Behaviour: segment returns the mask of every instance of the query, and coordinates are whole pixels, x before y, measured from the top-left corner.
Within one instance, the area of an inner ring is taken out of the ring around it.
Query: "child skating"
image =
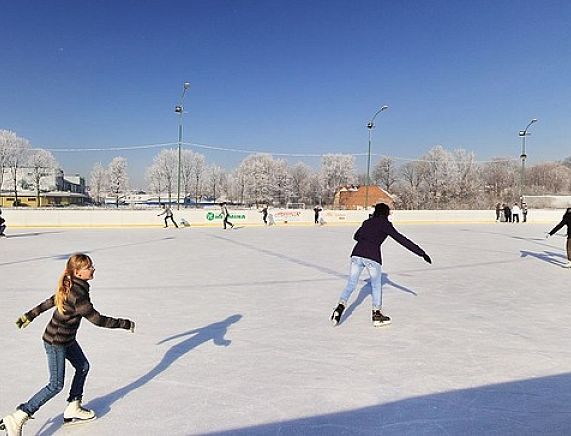
[[[552,236],[558,231],[566,225],[567,225],[567,236],[566,249],[568,262],[562,267],[567,268],[571,268],[571,208],[567,208],[567,209],[560,223],[559,223],[548,233],[547,237]]]
[[[373,326],[377,327],[390,324],[391,319],[381,313],[382,307],[382,262],[381,245],[389,236],[404,247],[423,258],[426,262],[431,263],[430,257],[418,246],[395,229],[393,225],[388,219],[390,212],[389,206],[383,203],[379,203],[375,207],[374,213],[369,219],[365,220],[355,234],[354,238],[357,242],[351,254],[351,263],[350,274],[347,284],[340,297],[339,301],[330,318],[334,326],[338,325],[348,301],[358,282],[360,275],[364,268],[368,269],[372,290],[372,318]]]
[[[88,283],[93,277],[95,269],[91,260],[86,254],[75,254],[68,259],[65,269],[59,280],[55,294],[20,317],[16,322],[18,328],[24,328],[43,312],[55,307],[52,317],[45,330],[42,338],[47,357],[50,377],[48,384],[39,391],[26,402],[19,405],[13,413],[0,420],[0,430],[5,430],[8,436],[22,436],[22,425],[48,401],[60,392],[64,387],[66,359],[74,367],[75,371],[67,400],[68,404],[63,413],[64,423],[68,424],[93,420],[96,413],[82,407],[82,401],[84,386],[90,365],[79,344],[75,338],[82,318],[85,318],[96,326],[108,328],[120,328],[134,332],[135,323],[127,319],[113,318],[102,315],[94,308],[90,298],[90,287]]]

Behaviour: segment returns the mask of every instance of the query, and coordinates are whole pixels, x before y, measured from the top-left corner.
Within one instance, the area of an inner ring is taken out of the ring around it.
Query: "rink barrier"
[[[61,208],[49,209],[37,209],[20,208],[16,209],[3,209],[2,214],[9,228],[91,228],[160,227],[164,225],[164,215],[157,216],[161,209],[134,210],[128,209],[65,209]],[[485,210],[394,210],[391,215],[391,221],[400,224],[478,224],[495,223],[495,211]],[[175,209],[173,212],[175,220],[180,224],[183,219],[193,227],[222,227],[222,215],[218,209]],[[314,210],[269,209],[276,226],[314,226]],[[320,213],[325,225],[359,225],[372,211],[325,210]],[[261,212],[254,209],[236,209],[230,211],[230,221],[237,226],[264,226]],[[536,223],[553,224],[559,222],[565,209],[539,209],[528,212],[528,223]]]

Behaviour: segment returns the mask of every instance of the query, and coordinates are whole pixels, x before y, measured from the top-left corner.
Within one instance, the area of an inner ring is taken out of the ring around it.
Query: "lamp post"
[[[537,119],[532,119],[528,124],[524,130],[519,131],[519,135],[522,139],[522,149],[520,157],[521,159],[521,166],[520,193],[519,198],[520,196],[520,202],[524,201],[523,200],[523,193],[525,181],[525,161],[527,157],[526,152],[526,136],[531,135],[528,131],[531,125],[538,121]]]
[[[368,147],[367,170],[366,176],[365,199],[365,206],[364,204],[365,210],[368,206],[368,201],[370,178],[370,170],[371,150],[372,134],[372,130],[375,128],[374,121],[378,114],[385,110],[386,110],[390,107],[384,104],[373,116],[369,122],[368,122],[367,126],[369,133]]]
[[[178,166],[177,189],[177,210],[181,209],[180,208],[180,202],[181,180],[181,149],[183,134],[183,117],[184,111],[183,102],[186,91],[190,88],[190,82],[184,82],[183,87],[183,91],[181,96],[179,105],[175,106],[175,112],[179,114],[178,137]]]

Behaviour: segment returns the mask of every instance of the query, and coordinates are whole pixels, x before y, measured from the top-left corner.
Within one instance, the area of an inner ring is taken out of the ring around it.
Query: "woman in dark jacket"
[[[127,319],[113,318],[102,315],[93,307],[90,298],[88,281],[92,279],[95,269],[91,260],[86,254],[75,254],[68,259],[65,270],[59,280],[57,289],[55,294],[19,318],[16,323],[19,328],[24,328],[40,314],[55,307],[52,317],[46,328],[42,337],[47,356],[50,378],[49,383],[25,403],[19,405],[15,412],[3,418],[0,422],[0,430],[6,430],[8,436],[21,435],[22,426],[40,407],[60,392],[64,388],[65,362],[67,359],[75,369],[75,374],[71,385],[68,403],[63,415],[65,423],[88,421],[95,418],[94,412],[81,406],[83,390],[89,368],[89,363],[77,341],[76,336],[82,318],[85,318],[96,326],[108,328],[119,328],[134,331],[135,323]]]
[[[362,224],[353,237],[357,242],[351,254],[351,267],[348,282],[340,297],[338,304],[330,318],[334,326],[339,323],[343,312],[347,306],[347,302],[355,288],[360,275],[364,268],[368,270],[371,279],[372,295],[372,317],[373,325],[377,327],[390,324],[390,317],[381,314],[382,304],[382,263],[381,246],[385,239],[389,236],[404,247],[423,258],[426,262],[431,263],[430,257],[417,245],[396,230],[388,218],[390,211],[390,207],[382,202],[375,206],[374,214]]]
[[[567,268],[571,268],[571,208],[567,208],[567,209],[560,223],[555,226],[548,234],[547,237],[552,236],[558,231],[566,225],[567,225],[567,240],[566,247],[568,263],[563,267]]]

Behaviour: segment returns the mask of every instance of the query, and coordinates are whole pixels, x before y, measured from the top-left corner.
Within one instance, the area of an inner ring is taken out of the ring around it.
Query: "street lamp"
[[[378,114],[385,110],[386,110],[390,107],[384,104],[374,115],[368,123],[367,127],[369,130],[368,150],[367,169],[366,177],[365,200],[365,206],[364,204],[365,210],[368,206],[368,201],[370,178],[370,170],[371,150],[372,134],[372,130],[375,128],[374,121]]]
[[[181,96],[179,105],[175,106],[175,112],[179,115],[178,138],[178,162],[177,203],[177,210],[181,209],[180,208],[180,201],[181,179],[181,149],[183,133],[183,117],[184,111],[183,102],[186,91],[190,88],[190,82],[184,82],[183,87],[183,91]]]
[[[537,119],[532,119],[528,124],[524,130],[519,131],[519,135],[522,139],[522,149],[520,157],[521,159],[521,163],[520,196],[520,202],[524,201],[523,200],[523,192],[525,181],[525,161],[527,157],[526,152],[526,136],[532,134],[528,132],[529,127],[538,121]]]

